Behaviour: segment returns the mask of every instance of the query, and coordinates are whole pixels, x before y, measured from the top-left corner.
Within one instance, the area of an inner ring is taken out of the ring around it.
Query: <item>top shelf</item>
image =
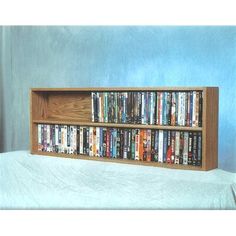
[[[213,87],[134,87],[112,87],[108,88],[102,87],[99,87],[95,88],[32,88],[31,91],[34,92],[100,92],[123,91],[203,91],[208,88],[215,88]]]

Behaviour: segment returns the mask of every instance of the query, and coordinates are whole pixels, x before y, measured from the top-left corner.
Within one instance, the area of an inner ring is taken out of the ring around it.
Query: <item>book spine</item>
[[[142,120],[141,122],[142,118],[142,97],[141,92],[138,92],[138,107],[137,122],[139,124],[141,124]]]
[[[140,156],[139,155],[139,146],[140,140],[139,142],[140,136],[140,130],[138,129],[136,129],[135,138],[135,160],[139,160]]]
[[[179,153],[179,164],[183,164],[183,156],[184,142],[184,133],[182,130],[180,133],[180,138]]]
[[[185,92],[185,126],[189,126],[188,123],[188,92]]]
[[[86,155],[89,155],[89,127],[86,127],[85,132],[86,130],[86,139],[85,143],[86,147]]]
[[[121,108],[122,113],[121,115],[122,119],[121,117],[122,120],[122,123],[125,123],[125,92],[122,92],[122,97],[121,104],[122,110]]]
[[[151,162],[151,130],[149,129],[146,130],[147,136],[147,156],[146,161]]]
[[[108,123],[108,93],[106,92],[104,92],[104,122],[107,123]]]
[[[187,126],[190,127],[191,126],[190,123],[190,105],[191,107],[190,100],[191,100],[190,97],[190,92],[188,92],[187,95]]]
[[[76,149],[76,137],[75,126],[70,126],[70,146],[71,144],[70,149],[70,154],[77,154],[75,153]]]
[[[70,152],[70,144],[71,146],[70,141],[70,127],[68,124],[66,127],[67,140],[67,144],[65,148],[66,148],[66,153],[69,154]]]
[[[93,127],[89,127],[89,156],[93,156]]]
[[[135,158],[135,137],[136,133],[135,129],[132,129],[131,132],[132,136],[131,141],[131,159],[134,160]]]
[[[64,136],[63,141],[64,139],[64,146],[63,144],[64,148],[64,153],[67,153],[68,149],[68,141],[67,143],[68,139],[68,135],[67,132],[68,134],[67,129],[67,125],[64,125],[64,129],[63,127],[64,132]]]
[[[159,125],[162,125],[163,123],[163,119],[162,114],[163,110],[162,112],[163,108],[163,92],[160,92],[160,97],[159,112]]]
[[[59,151],[59,125],[55,125],[55,152],[58,153]]]
[[[96,146],[97,140],[97,135],[96,130],[97,132],[96,127],[89,127],[90,130],[91,128],[91,135],[92,135],[91,139],[91,143],[90,145],[92,149],[91,152],[91,156],[96,156],[96,148],[97,144]]]
[[[127,123],[127,104],[128,94],[126,91],[124,94],[124,123]]]
[[[159,122],[159,112],[160,98],[159,92],[157,92],[156,95],[156,123],[158,126]]]
[[[49,125],[50,127],[50,139],[49,148],[49,152],[52,152],[53,150],[53,143],[52,145],[53,139],[53,125]]]
[[[167,125],[166,116],[167,103],[165,102],[167,102],[167,98],[166,94],[168,93],[164,92],[163,93],[162,111],[162,125]]]
[[[171,131],[171,164],[174,164],[175,162],[175,135],[176,137],[175,131]]]
[[[192,123],[193,117],[193,91],[191,91],[190,94],[190,127],[194,126],[193,125],[193,121]]]
[[[197,148],[198,150],[197,143],[197,133],[195,132],[193,132],[193,152],[192,165],[195,166],[197,165]]]
[[[172,92],[171,105],[171,126],[175,126],[176,120],[175,122],[176,114],[176,101],[175,94],[176,96],[175,92]]]
[[[130,111],[131,117],[131,123],[135,123],[134,114],[134,92],[131,92],[131,106],[130,110],[132,111]]]
[[[192,127],[196,127],[196,91],[193,91],[193,101],[192,116]]]
[[[151,161],[155,161],[154,154],[155,156],[155,130],[151,130]]]
[[[118,123],[118,95],[116,91],[114,94],[114,123]]]
[[[185,115],[184,108],[184,94],[182,91],[180,94],[180,101],[179,99],[180,103],[179,102],[180,106],[179,119],[179,124],[180,126],[184,126],[184,113]]]
[[[115,158],[117,157],[117,129],[115,128],[114,127],[113,132],[112,147],[113,145],[112,150],[112,157]]]
[[[188,142],[189,140],[188,145],[188,165],[192,165],[193,162],[192,159],[193,152],[192,154],[193,144],[193,133],[191,132],[189,132],[189,138]]]
[[[91,110],[92,118],[92,122],[94,122],[94,92],[91,92]]]
[[[175,99],[176,103],[175,110],[175,125],[178,126],[179,124],[178,123],[179,109],[179,92],[175,92]]]
[[[113,128],[111,128],[110,131],[110,142],[109,140],[110,144],[110,156],[112,159],[113,155],[113,142],[114,136],[113,131],[114,133]]]
[[[182,94],[181,109],[181,125],[184,126],[185,126],[185,120],[186,106],[186,102],[185,104],[186,100],[186,94],[184,91]]]
[[[144,92],[142,92],[141,95],[142,104],[141,113],[141,124],[144,124],[144,119],[145,113],[144,115],[145,105]]]
[[[167,125],[171,125],[171,102],[172,104],[171,97],[171,93],[169,92],[167,92],[167,116],[166,114]]]
[[[202,92],[199,92],[199,122],[198,126],[201,127],[202,127],[202,113],[203,99]]]
[[[146,149],[148,149],[147,144],[148,146],[147,141],[148,141],[147,138],[147,131],[145,128],[143,131],[142,129],[143,134],[142,132],[143,137],[142,144],[143,146],[142,153],[140,153],[140,160],[146,161],[147,159],[147,154],[148,150]],[[140,131],[140,135],[141,137],[141,129]]]
[[[77,154],[80,154],[80,126],[76,126],[77,130]]]
[[[153,92],[153,124],[156,124],[157,110],[157,103],[156,102],[157,100],[156,96],[157,96],[156,92]]]
[[[171,138],[171,131],[168,131],[167,134],[167,147],[166,158],[166,162],[170,164],[171,164],[171,157],[172,153]]]
[[[123,159],[124,147],[124,129],[120,129],[120,158]]]
[[[69,154],[73,154],[73,126],[69,126],[68,124],[67,129],[67,135],[68,139],[67,148],[67,153]]]
[[[159,131],[157,130],[155,130],[155,136],[154,149],[155,149],[154,160],[156,162],[158,162],[158,155],[159,141]]]
[[[121,123],[121,114],[120,116],[121,110],[121,100],[120,96],[121,98],[120,92],[117,92],[117,123]]]
[[[163,162],[166,163],[167,149],[167,137],[168,139],[167,134],[168,134],[166,130],[164,130],[163,133]]]
[[[161,162],[162,164],[163,160],[163,130],[159,130],[159,142],[158,151],[159,153],[158,158],[158,162]]]
[[[198,132],[197,143],[197,148],[198,146],[197,151],[197,166],[201,166],[202,164],[202,139],[201,132]]]
[[[103,127],[100,127],[99,130],[99,157],[103,157]]]
[[[42,142],[42,129],[41,124],[38,124],[38,151],[42,151],[42,145],[43,147]]]
[[[131,110],[131,92],[128,92],[127,95],[127,123],[130,124],[131,122],[131,118],[130,114]]]
[[[195,126],[198,127],[199,123],[199,93],[197,90],[196,95],[196,99],[195,114]]]
[[[183,156],[183,163],[184,165],[188,165],[188,144],[189,146],[188,142],[189,138],[189,134],[188,132],[184,132],[184,141]]]
[[[61,125],[58,125],[58,152],[61,153],[62,151],[62,135],[61,131],[62,127]]]
[[[83,154],[83,128],[84,127],[80,126],[80,139],[79,152],[81,154]]]
[[[125,128],[124,133],[124,143],[123,158],[126,159],[127,159],[128,143],[128,132]]]
[[[181,123],[182,111],[181,107],[182,103],[182,92],[178,92],[178,110],[177,108],[178,112],[177,123],[180,127]]]
[[[50,152],[50,125],[46,125],[47,129],[46,134],[47,132],[47,146],[46,151],[49,152]]]
[[[107,128],[106,143],[106,156],[109,157],[110,157],[110,133],[111,129]]]
[[[83,146],[82,144],[83,150],[83,154],[86,154],[86,138],[87,140],[86,135],[86,127],[83,127],[83,140],[82,138],[83,142]],[[63,136],[63,135],[62,134],[62,136]]]
[[[128,138],[127,153],[127,158],[130,159],[131,159],[131,139],[132,139],[131,135],[132,137],[131,130],[130,128],[128,131]]]
[[[64,145],[65,141],[63,140],[65,139],[64,136],[65,138],[64,131],[64,125],[61,125],[61,153],[64,153]]]
[[[100,102],[99,106],[100,104],[100,122],[104,122],[104,93],[100,93],[99,102]]]
[[[154,93],[152,92],[150,92],[150,112],[149,110],[150,122],[148,123],[153,124],[154,124]]]
[[[100,108],[101,101],[100,96],[100,92],[97,92],[97,122],[101,122],[101,115],[100,117],[101,111],[101,106]]]
[[[180,149],[180,133],[181,132],[177,131],[175,133],[175,164],[181,164],[179,163]]]
[[[96,127],[96,151],[95,156],[98,157],[99,157],[100,143],[100,128],[98,127]]]
[[[116,142],[116,157],[119,158],[121,157],[120,152],[120,140],[121,142],[120,137],[120,129],[117,129]]]
[[[98,98],[99,94],[96,92],[94,92],[94,122],[98,122],[99,121],[98,117],[99,111],[99,106],[98,108],[99,104],[99,96]]]
[[[149,122],[149,113],[150,105],[149,92],[145,92],[145,124],[148,124]]]
[[[101,156],[106,157],[107,155],[107,128],[103,128],[103,155]]]
[[[142,129],[140,129],[139,138],[139,160],[142,161],[144,160],[144,155],[146,154],[144,154],[146,146],[146,130]]]
[[[77,126],[74,126],[74,138],[73,136],[74,141],[73,154],[74,154],[76,155],[77,153],[78,148],[77,150],[78,141],[77,128]]]

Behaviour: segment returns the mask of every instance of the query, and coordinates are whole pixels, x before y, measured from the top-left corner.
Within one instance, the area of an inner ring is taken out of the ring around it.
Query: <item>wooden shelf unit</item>
[[[134,88],[130,88],[125,88],[35,88],[31,89],[30,118],[30,129],[31,153],[41,155],[75,158],[86,160],[107,161],[121,163],[164,167],[171,168],[193,170],[210,170],[218,167],[218,107],[219,91],[218,87],[178,87]],[[100,157],[93,157],[82,155],[77,155],[43,152],[39,152],[37,149],[38,145],[37,138],[37,124],[54,124],[77,125],[85,126],[108,127],[150,129],[172,130],[187,131],[197,131],[202,132],[202,167],[195,166],[171,164],[163,163],[138,161]],[[131,91],[203,91],[203,108],[202,127],[165,126],[155,125],[131,124],[104,123],[94,122],[91,121],[91,92],[108,92],[113,91],[119,92],[124,91],[130,92]]]

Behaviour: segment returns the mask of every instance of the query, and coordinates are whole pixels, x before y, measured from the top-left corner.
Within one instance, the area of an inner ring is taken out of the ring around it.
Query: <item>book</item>
[[[175,159],[174,163],[176,164],[180,164],[179,157],[180,159],[180,133],[181,132],[177,131],[175,133]]]
[[[184,138],[183,153],[183,163],[184,165],[188,165],[188,148],[189,134],[188,132],[184,132]]]
[[[140,140],[139,141],[140,137],[140,130],[139,129],[135,129],[135,160],[139,160],[140,158],[139,150]]]
[[[172,152],[171,137],[172,137],[171,135],[171,131],[167,131],[167,145],[166,158],[166,162],[170,164],[173,162],[171,160]]]
[[[163,130],[159,130],[159,137],[158,142],[159,140],[158,151],[158,155],[159,153],[158,158],[158,162],[164,163],[163,162]]]

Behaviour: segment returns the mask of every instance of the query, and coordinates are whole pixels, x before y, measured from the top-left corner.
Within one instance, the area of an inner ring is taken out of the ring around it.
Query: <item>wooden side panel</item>
[[[48,93],[46,92],[33,92],[32,90],[31,95],[32,103],[31,107],[32,119],[45,119],[47,118],[48,104]]]
[[[31,151],[33,152],[38,151],[38,133],[37,124],[32,124],[31,129],[32,136],[31,141],[32,142],[31,145]]]
[[[214,169],[218,167],[218,118],[219,96],[219,89],[217,88],[206,88],[205,90],[204,103],[205,108],[202,109],[204,109],[203,124],[203,134],[202,138],[203,142],[203,166],[202,166],[204,170],[209,170]]]
[[[31,90],[30,95],[30,138],[31,142],[30,145],[31,151],[36,151],[38,147],[37,138],[38,135],[37,130],[37,124],[33,123],[33,120],[36,119],[46,119],[47,117],[47,106],[48,100],[47,102],[48,93],[44,92],[35,92]]]
[[[48,110],[47,117],[48,119],[67,120],[76,121],[87,122],[91,121],[91,99],[90,92],[53,92],[49,94],[48,99]]]

